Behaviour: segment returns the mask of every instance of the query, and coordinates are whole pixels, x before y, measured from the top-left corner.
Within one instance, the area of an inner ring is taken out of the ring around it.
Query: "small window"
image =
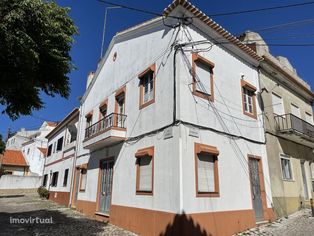
[[[66,187],[67,186],[68,176],[69,169],[66,169],[64,173],[63,186],[64,187]]]
[[[282,176],[284,180],[290,180],[294,179],[292,177],[291,165],[289,156],[283,155],[281,155],[280,160],[281,162]]]
[[[137,169],[137,174],[136,189],[136,193],[141,195],[142,194],[152,195],[153,193],[153,156],[154,151],[153,147],[150,148],[142,149],[137,152],[136,155],[137,161],[136,159]]]
[[[197,54],[192,54],[192,58],[193,62],[192,66],[193,80],[193,95],[198,96],[208,100],[213,101],[214,97],[213,78],[213,73],[214,63],[211,62],[205,58]]]
[[[218,156],[219,152],[216,148],[208,145],[200,144],[195,143],[195,154],[196,186],[196,195],[199,197],[219,197],[219,190],[218,169]]]
[[[56,149],[57,151],[61,151],[63,146],[63,137],[62,137],[58,139],[57,144],[57,148]]]
[[[256,94],[255,96],[256,88],[252,85],[243,80],[241,80],[242,93],[243,111],[244,114],[251,117],[256,119],[257,118],[256,109]]]
[[[80,191],[85,191],[86,187],[87,171],[87,169],[83,168],[85,169],[81,169],[81,173],[80,184]]]
[[[140,83],[140,109],[141,109],[155,102],[155,64],[143,72],[139,75]]]
[[[58,176],[59,172],[54,172],[52,177],[51,186],[53,187],[57,187],[58,180]]]
[[[276,115],[284,115],[285,113],[284,108],[283,101],[281,97],[273,93],[272,94],[272,101],[273,113]]]
[[[28,148],[27,152],[27,156],[30,152],[30,148]]]
[[[43,180],[43,186],[46,187],[48,178],[48,174],[45,174]]]
[[[53,144],[51,144],[48,146],[48,150],[47,157],[51,156],[52,152]]]

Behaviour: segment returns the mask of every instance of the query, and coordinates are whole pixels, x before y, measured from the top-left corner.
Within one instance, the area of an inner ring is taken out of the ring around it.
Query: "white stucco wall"
[[[9,175],[5,175],[0,177],[0,189],[28,189],[37,188],[40,186],[41,186],[42,181],[42,177],[36,176],[21,176]]]
[[[258,76],[256,68],[233,54],[221,46],[213,46],[209,52],[199,54],[215,63],[214,73],[215,89],[215,99],[214,104],[228,130],[223,129],[219,120],[206,100],[192,96],[190,89],[192,79],[179,52],[176,59],[177,75],[177,118],[183,121],[239,136],[235,141],[242,153],[240,157],[233,149],[227,137],[208,130],[200,130],[198,139],[189,136],[185,126],[181,125],[173,127],[173,137],[165,140],[163,136],[163,131],[147,136],[135,142],[102,149],[91,153],[82,147],[85,131],[85,115],[93,111],[93,124],[99,120],[99,104],[108,98],[108,114],[114,112],[115,98],[115,92],[124,85],[126,86],[126,118],[127,138],[136,136],[163,127],[172,123],[173,109],[173,52],[168,56],[158,58],[167,46],[171,38],[172,32],[165,31],[162,26],[157,26],[155,31],[139,31],[116,39],[116,43],[109,52],[102,67],[82,101],[80,123],[80,131],[76,166],[88,163],[86,191],[78,193],[78,200],[96,202],[100,160],[109,157],[115,157],[112,204],[172,212],[184,212],[188,213],[252,209],[252,205],[247,158],[248,154],[256,155],[262,158],[267,197],[267,206],[271,208],[271,197],[265,145],[262,143],[265,141],[260,107],[256,100],[257,120],[243,114],[242,103],[241,78],[253,85],[259,90]],[[211,198],[195,198],[195,183],[194,142],[215,146],[220,150],[219,161],[219,172],[221,197],[215,199]],[[136,168],[134,155],[138,149],[145,148],[151,146],[155,146],[154,167],[154,196],[146,196],[136,195]],[[156,92],[155,103],[139,111],[139,81],[137,76],[155,62],[158,69],[156,80]],[[196,41],[206,39],[200,33],[190,28],[191,37]],[[117,51],[117,60],[113,63],[112,56]],[[191,54],[187,53],[188,59],[191,63]],[[186,40],[182,36],[179,40]]]

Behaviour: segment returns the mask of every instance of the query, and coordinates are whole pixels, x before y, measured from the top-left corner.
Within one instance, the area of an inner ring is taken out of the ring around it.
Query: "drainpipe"
[[[77,134],[76,140],[75,151],[72,166],[72,173],[70,185],[70,193],[69,206],[71,209],[72,203],[73,191],[75,183],[74,182],[74,177],[76,173],[76,164],[78,148],[78,145],[80,141],[80,130],[82,119],[82,102],[80,99],[79,117],[78,121]]]

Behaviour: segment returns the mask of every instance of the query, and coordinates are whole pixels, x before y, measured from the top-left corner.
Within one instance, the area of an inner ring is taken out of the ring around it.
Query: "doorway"
[[[262,170],[261,166],[261,162],[260,159],[250,157],[249,160],[249,168],[251,187],[252,199],[253,207],[255,214],[255,218],[257,222],[263,221],[264,219],[263,209],[262,188],[261,184],[262,182],[262,178],[260,174],[261,170]]]
[[[99,199],[98,210],[99,212],[104,214],[109,215],[110,209],[112,191],[113,173],[114,159],[109,159],[111,160],[104,160],[100,162],[100,182]]]
[[[305,200],[308,200],[309,198],[308,188],[307,184],[307,180],[306,175],[305,168],[304,164],[305,162],[306,161],[302,160],[300,161],[301,165],[302,178],[303,182],[304,196]]]

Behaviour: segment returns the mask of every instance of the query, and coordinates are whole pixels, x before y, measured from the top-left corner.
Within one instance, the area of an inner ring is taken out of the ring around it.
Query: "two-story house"
[[[57,124],[54,122],[44,121],[40,127],[36,130],[27,130],[23,128],[19,131],[13,134],[11,134],[6,143],[6,150],[18,150],[22,152],[25,159],[29,168],[29,175],[37,175],[41,176],[43,172],[44,164],[44,158],[47,147],[47,139],[44,137],[55,128]]]
[[[90,75],[88,79],[87,89],[81,101],[77,154],[71,202],[71,206],[84,213],[97,218],[110,221],[114,224],[143,235],[198,235],[202,233],[209,235],[230,235],[254,226],[258,223],[273,219],[271,190],[268,169],[262,111],[256,95],[260,92],[258,66],[262,58],[186,0],[176,0],[165,9],[162,17],[158,17],[116,34],[112,40],[106,53],[95,73]]]
[[[46,137],[48,140],[48,145],[47,154],[45,159],[43,183],[42,185],[49,190],[49,199],[63,205],[68,206],[71,192],[73,169],[76,151],[76,144],[78,125],[79,113],[79,109],[75,108],[58,124],[54,130],[49,133]]]
[[[313,183],[314,173],[314,136],[313,113],[312,107],[314,99],[314,94],[311,90],[310,86],[299,77],[296,71],[290,63],[287,58],[281,56],[275,57],[271,55],[266,44],[259,34],[252,32],[247,32],[240,38],[246,43],[256,50],[258,54],[264,58],[260,68],[261,98],[265,123],[267,152],[271,182],[273,201],[275,212],[278,217],[286,216],[309,204],[309,199],[313,197],[312,194],[314,187]]]

